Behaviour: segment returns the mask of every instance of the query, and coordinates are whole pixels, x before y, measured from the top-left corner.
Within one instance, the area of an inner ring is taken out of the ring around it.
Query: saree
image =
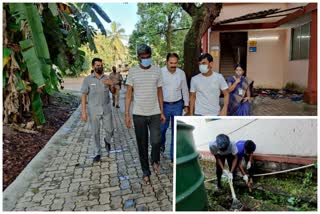
[[[245,77],[241,76],[241,80],[237,85],[235,89],[231,92],[229,92],[229,96],[228,115],[231,116],[249,116],[250,114],[250,105],[249,101],[243,102],[244,97],[245,99],[246,92],[249,86],[248,80]],[[228,85],[229,83],[234,84],[235,80],[235,78],[233,77],[229,77],[227,81]]]

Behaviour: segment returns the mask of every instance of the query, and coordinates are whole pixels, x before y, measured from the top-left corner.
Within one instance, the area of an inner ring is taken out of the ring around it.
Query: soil
[[[7,188],[27,165],[46,144],[49,140],[68,119],[77,108],[80,102],[80,98],[74,95],[67,93],[57,93],[49,98],[49,105],[44,106],[44,114],[47,122],[41,127],[33,129],[39,133],[33,134],[20,132],[13,129],[9,126],[3,126],[3,191]]]

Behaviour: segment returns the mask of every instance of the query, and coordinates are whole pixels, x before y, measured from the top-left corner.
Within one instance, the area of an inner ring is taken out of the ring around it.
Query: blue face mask
[[[149,67],[152,63],[152,58],[151,57],[146,59],[141,59],[141,65],[144,67]]]

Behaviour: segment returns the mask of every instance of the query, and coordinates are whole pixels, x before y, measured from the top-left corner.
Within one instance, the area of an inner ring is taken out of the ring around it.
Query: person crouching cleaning
[[[253,158],[253,154],[256,149],[256,145],[253,141],[249,140],[241,140],[236,143],[236,144],[238,152],[237,154],[238,160],[237,169],[238,167],[240,171],[243,176],[243,179],[246,183],[250,191],[253,184],[253,179],[252,179],[254,172]],[[245,170],[242,162],[243,158],[245,161],[246,165]]]
[[[217,189],[221,189],[221,178],[223,173],[226,177],[227,177],[229,181],[232,181],[235,174],[235,171],[237,164],[238,157],[237,156],[238,150],[236,144],[230,143],[230,140],[228,136],[224,134],[219,134],[216,138],[216,140],[209,142],[209,144],[210,152],[215,156],[216,162],[217,187]],[[227,160],[229,168],[229,170],[225,169],[225,160]]]

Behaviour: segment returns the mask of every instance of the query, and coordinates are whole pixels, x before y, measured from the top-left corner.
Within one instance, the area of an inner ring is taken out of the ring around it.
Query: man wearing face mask
[[[195,76],[191,79],[190,94],[190,115],[217,116],[226,116],[229,102],[229,97],[228,86],[223,76],[219,73],[213,71],[213,58],[210,54],[206,53],[200,56],[198,60],[199,62],[199,69],[201,73]],[[224,106],[220,112],[219,97],[222,90],[224,97]]]
[[[148,151],[148,143],[149,133],[150,131],[151,151],[151,161],[153,169],[157,175],[160,173],[160,124],[165,122],[165,117],[163,113],[163,105],[162,84],[161,71],[159,67],[152,65],[151,50],[149,46],[142,44],[137,47],[137,53],[139,62],[139,65],[134,67],[129,70],[127,80],[126,82],[127,86],[125,109],[125,117],[126,125],[129,129],[131,127],[130,106],[131,105],[132,93],[134,93],[133,120],[140,161],[143,174],[143,179],[146,184],[150,184],[150,177],[151,173],[149,168]]]
[[[113,65],[112,70],[113,71],[110,75],[110,78],[113,82],[115,86],[115,92],[112,97],[113,102],[113,106],[116,106],[116,108],[120,108],[119,103],[120,92],[121,86],[122,78],[121,74],[116,72],[116,67],[114,66]]]
[[[82,113],[81,118],[85,123],[89,118],[89,122],[94,142],[96,147],[94,160],[95,162],[100,161],[101,157],[100,130],[100,123],[103,122],[103,127],[106,133],[106,137],[104,140],[106,145],[106,149],[110,151],[110,145],[111,139],[113,135],[113,127],[112,114],[110,102],[109,92],[114,93],[115,89],[114,90],[113,82],[103,73],[103,69],[102,60],[98,58],[94,58],[92,61],[92,67],[94,72],[85,78],[81,87],[82,97],[81,103],[82,105]]]
[[[161,72],[163,81],[163,86],[164,108],[164,114],[166,118],[166,122],[161,125],[161,152],[163,153],[165,150],[166,136],[166,132],[170,122],[171,122],[171,133],[170,158],[173,163],[173,142],[174,138],[173,133],[173,128],[174,116],[181,116],[183,111],[188,113],[189,107],[189,94],[188,89],[185,72],[177,67],[178,63],[179,57],[176,53],[168,53],[166,59],[167,66],[161,68]]]

